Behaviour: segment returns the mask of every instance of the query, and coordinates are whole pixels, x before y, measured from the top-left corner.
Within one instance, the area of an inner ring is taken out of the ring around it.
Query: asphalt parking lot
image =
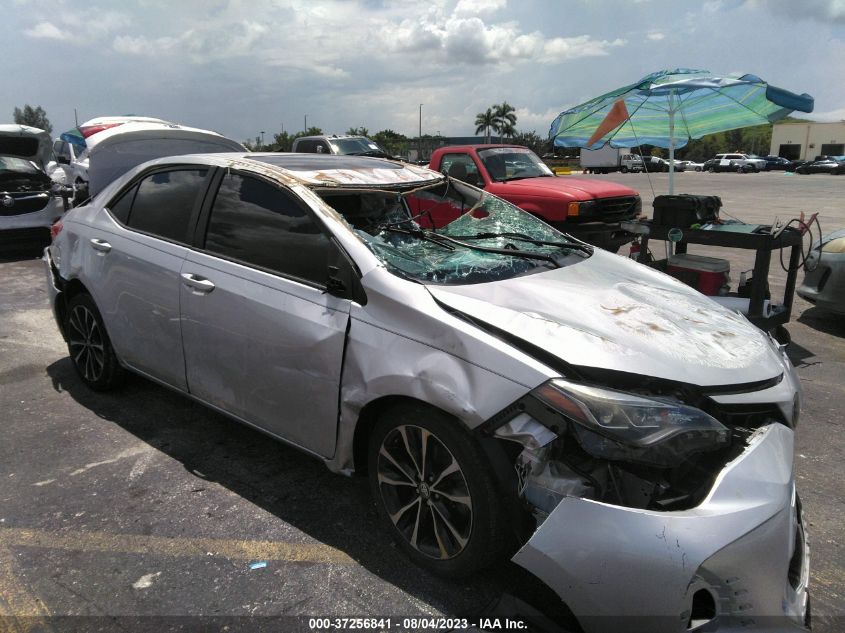
[[[163,630],[165,622],[185,629],[200,623],[214,630],[308,629],[307,617],[447,615],[475,617],[488,611],[504,591],[524,598],[528,580],[511,564],[461,582],[444,581],[415,568],[392,544],[371,506],[366,480],[333,475],[314,460],[148,381],[135,377],[120,391],[100,395],[87,390],[75,376],[47,303],[44,272],[36,244],[18,251],[0,252],[0,405],[4,426],[0,442],[0,617],[0,631],[111,630],[118,627]],[[834,633],[845,626],[845,529],[843,406],[845,402],[845,319],[821,311],[796,297],[789,330],[793,341],[789,350],[805,389],[804,409],[797,436],[795,467],[809,526],[814,630]],[[825,233],[845,226],[845,177],[818,175],[684,173],[676,175],[676,192],[721,194],[725,212],[749,222],[764,223],[819,211]],[[731,258],[733,278],[752,265],[751,255],[728,250],[708,251],[691,246],[689,251]],[[649,211],[653,193],[645,175],[589,176],[616,181],[638,188]],[[782,293],[784,275],[775,256],[772,261],[772,294]],[[667,192],[666,174],[651,175],[654,192]]]

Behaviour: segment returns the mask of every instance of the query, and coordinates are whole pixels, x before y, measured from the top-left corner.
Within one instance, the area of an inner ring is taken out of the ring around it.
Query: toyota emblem
[[[14,206],[15,202],[15,200],[12,196],[8,195],[4,195],[2,198],[2,205],[7,208],[10,207]]]

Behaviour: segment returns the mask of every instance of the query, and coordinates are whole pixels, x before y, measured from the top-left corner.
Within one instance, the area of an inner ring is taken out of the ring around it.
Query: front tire
[[[499,562],[504,552],[506,530],[501,496],[496,486],[487,460],[479,444],[461,425],[459,421],[433,408],[410,403],[395,406],[381,415],[370,437],[368,461],[371,489],[379,514],[387,524],[395,540],[416,564],[436,574],[452,577],[462,577]]]
[[[69,354],[75,370],[83,382],[90,388],[96,391],[106,391],[117,387],[123,380],[125,373],[115,354],[101,316],[93,299],[88,294],[77,294],[68,301],[66,313],[65,327]]]

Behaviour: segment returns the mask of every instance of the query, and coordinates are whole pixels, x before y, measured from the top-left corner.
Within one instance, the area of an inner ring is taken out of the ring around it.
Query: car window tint
[[[131,206],[137,189],[137,185],[131,188],[114,201],[108,205],[108,209],[117,220],[123,224],[127,224],[130,213]]]
[[[205,243],[205,250],[266,269],[322,285],[326,283],[328,255],[330,248],[330,241],[321,231],[316,221],[293,194],[256,178],[235,174],[227,174],[222,180],[212,207]]]
[[[127,224],[132,228],[170,240],[185,243],[189,241],[190,231],[190,219],[199,194],[203,189],[203,184],[207,171],[203,169],[186,169],[158,172],[147,176],[140,182]]]

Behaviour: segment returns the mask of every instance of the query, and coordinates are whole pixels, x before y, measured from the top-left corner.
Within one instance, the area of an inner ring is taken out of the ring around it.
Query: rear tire
[[[91,296],[85,293],[76,295],[68,301],[65,323],[69,355],[76,371],[82,381],[91,389],[97,391],[106,391],[121,385],[126,372],[120,365],[112,346],[99,311]]]
[[[464,429],[459,421],[436,409],[413,403],[402,403],[381,414],[370,438],[368,460],[371,491],[379,513],[398,544],[416,564],[436,574],[452,577],[462,577],[499,562],[504,554],[507,531],[501,493],[495,484],[489,463],[477,441]]]

